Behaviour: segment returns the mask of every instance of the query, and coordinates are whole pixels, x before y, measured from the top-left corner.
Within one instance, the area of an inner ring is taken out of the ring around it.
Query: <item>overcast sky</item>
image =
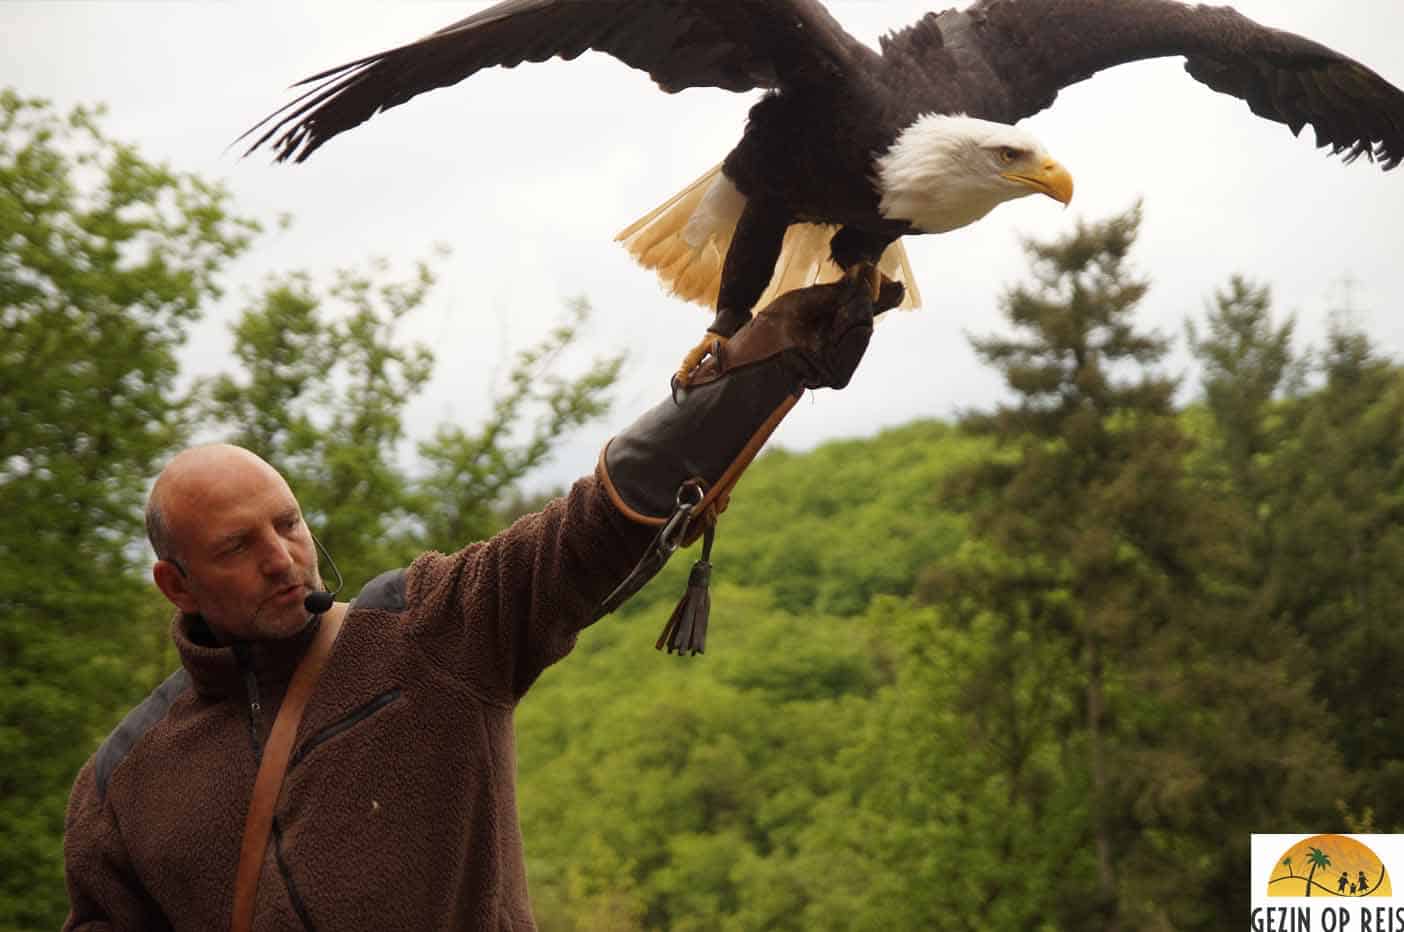
[[[719,161],[738,138],[753,96],[699,89],[666,96],[644,75],[602,55],[481,73],[463,84],[422,96],[333,141],[303,166],[275,166],[263,155],[241,160],[227,146],[241,131],[287,99],[286,85],[313,71],[418,37],[485,5],[465,2],[21,2],[0,2],[0,83],[59,104],[106,101],[109,132],[177,168],[225,180],[242,212],[269,220],[286,211],[296,220],[289,231],[270,233],[230,271],[230,299],[195,333],[188,360],[197,372],[223,367],[238,299],[274,269],[306,268],[323,275],[376,254],[392,257],[403,269],[443,241],[455,249],[432,299],[405,333],[432,342],[441,362],[431,390],[411,408],[413,430],[422,435],[444,418],[476,423],[507,354],[543,337],[570,296],[585,294],[597,308],[587,351],[596,354],[624,344],[631,352],[613,416],[570,442],[535,483],[560,484],[590,468],[604,439],[665,393],[668,373],[710,320],[709,313],[669,298],[612,240],[616,232]],[[1319,342],[1330,309],[1348,302],[1383,348],[1398,356],[1404,348],[1403,170],[1388,174],[1363,161],[1347,167],[1280,125],[1255,118],[1241,101],[1213,93],[1184,74],[1178,59],[1112,69],[1063,92],[1053,108],[1024,122],[1077,178],[1077,197],[1067,212],[1048,198],[1031,197],[1006,205],[965,231],[906,240],[927,307],[883,324],[852,387],[816,394],[792,414],[776,438],[790,448],[989,404],[1001,396],[998,378],[979,364],[964,337],[996,326],[998,294],[1025,272],[1020,237],[1054,235],[1144,199],[1146,216],[1135,262],[1156,283],[1142,310],[1142,323],[1180,338],[1186,314],[1201,315],[1207,296],[1236,272],[1273,285],[1279,311],[1296,314],[1302,339]],[[1398,85],[1404,85],[1404,5],[1395,0],[1238,0],[1237,9],[1264,23],[1303,34],[1359,59]],[[938,6],[901,0],[834,3],[829,8],[857,37],[868,42]]]

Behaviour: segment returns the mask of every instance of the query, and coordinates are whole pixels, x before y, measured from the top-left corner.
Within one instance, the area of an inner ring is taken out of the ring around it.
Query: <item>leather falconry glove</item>
[[[679,389],[607,443],[596,469],[616,507],[631,520],[660,529],[640,563],[598,609],[597,618],[613,611],[652,578],[676,549],[704,536],[703,556],[693,567],[686,595],[669,620],[655,646],[679,653],[703,653],[709,603],[710,551],[718,515],[726,508],[735,483],[807,388],[844,388],[849,382],[870,341],[874,315],[896,306],[902,299],[902,285],[881,279],[871,266],[861,266],[838,282],[795,290],[779,297],[696,367],[686,389]]]

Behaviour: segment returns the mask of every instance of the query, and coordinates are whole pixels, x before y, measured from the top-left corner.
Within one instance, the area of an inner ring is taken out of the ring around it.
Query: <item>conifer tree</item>
[[[1041,736],[1024,756],[1005,756],[1005,778],[1024,809],[1072,805],[1067,791],[1078,793],[1085,838],[1051,908],[1068,928],[1209,927],[1237,901],[1247,862],[1245,816],[1281,801],[1247,773],[1285,770],[1294,785],[1311,766],[1339,775],[1319,726],[1303,713],[1282,713],[1269,689],[1288,674],[1283,658],[1238,621],[1245,572],[1243,512],[1216,490],[1195,482],[1185,467],[1192,445],[1172,405],[1176,383],[1154,370],[1168,349],[1166,339],[1140,331],[1132,315],[1149,284],[1131,271],[1129,259],[1142,216],[1137,208],[1048,243],[1029,242],[1034,281],[1008,290],[1002,305],[1013,333],[974,340],[979,355],[1002,372],[1016,400],[968,424],[998,437],[1006,452],[967,474],[951,491],[971,503],[976,538],[995,553],[940,569],[929,577],[927,592],[958,625],[997,626],[997,647],[964,672],[973,731]],[[1049,748],[1050,731],[1061,754],[1062,772],[1051,784],[1018,779]],[[1273,742],[1287,735],[1297,744],[1287,758]],[[1207,869],[1185,873],[1182,861],[1191,858]],[[1321,799],[1301,801],[1300,808],[1329,806]],[[1029,684],[1038,684],[1037,709],[1028,697]],[[1271,708],[1271,725],[1255,719]]]
[[[1014,555],[1039,555],[1052,571],[1051,580],[1072,602],[1072,611],[1030,620],[1064,626],[1079,667],[1081,684],[1059,684],[1081,691],[1081,709],[1072,726],[1085,755],[1078,768],[1087,774],[1087,817],[1095,870],[1084,895],[1094,905],[1084,920],[1112,930],[1125,923],[1120,876],[1131,827],[1120,816],[1127,793],[1108,693],[1118,691],[1123,674],[1119,660],[1170,620],[1169,591],[1192,583],[1183,533],[1190,528],[1173,487],[1184,443],[1169,417],[1175,382],[1135,367],[1157,363],[1168,348],[1165,339],[1136,330],[1130,315],[1150,285],[1132,274],[1128,259],[1141,220],[1140,207],[1099,224],[1083,224],[1060,242],[1025,244],[1033,263],[1034,284],[1010,289],[1002,302],[1014,334],[973,340],[978,355],[1001,371],[1018,400],[975,425],[997,430],[1018,445],[1018,458],[983,469],[975,485],[1000,490],[1002,503],[977,511],[978,526],[1002,549]]]
[[[1404,667],[1404,631],[1398,623],[1404,599],[1404,494],[1404,373],[1379,354],[1366,334],[1337,319],[1331,328],[1322,361],[1323,386],[1297,406],[1292,438],[1278,454],[1273,472],[1271,550],[1266,596],[1272,621],[1305,637],[1316,670],[1310,690],[1320,717],[1332,720],[1334,737],[1346,764],[1361,782],[1354,793],[1344,784],[1335,793],[1351,812],[1373,812],[1379,830],[1394,831],[1404,826],[1404,806],[1396,789],[1404,773],[1404,691],[1398,671]]]
[[[1203,368],[1202,387],[1204,401],[1215,426],[1215,460],[1225,468],[1234,493],[1255,509],[1262,505],[1265,493],[1261,472],[1268,467],[1264,460],[1283,440],[1284,419],[1271,410],[1273,400],[1300,393],[1306,380],[1306,360],[1295,353],[1292,344],[1296,320],[1289,317],[1279,325],[1273,318],[1270,288],[1234,275],[1227,287],[1216,292],[1205,322],[1204,332],[1191,320],[1186,325],[1189,347]]]

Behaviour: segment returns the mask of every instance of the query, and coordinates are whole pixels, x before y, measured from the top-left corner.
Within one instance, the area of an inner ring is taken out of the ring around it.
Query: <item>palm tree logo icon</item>
[[[1272,896],[1326,896],[1339,897],[1392,896],[1390,880],[1383,863],[1369,847],[1354,837],[1342,835],[1319,835],[1299,841],[1280,856],[1267,883],[1267,895]],[[1331,873],[1339,871],[1339,877],[1331,881]]]
[[[1318,847],[1309,847],[1308,862],[1311,867],[1306,879],[1305,895],[1309,897],[1312,893],[1312,879],[1317,869],[1331,866],[1331,858]]]

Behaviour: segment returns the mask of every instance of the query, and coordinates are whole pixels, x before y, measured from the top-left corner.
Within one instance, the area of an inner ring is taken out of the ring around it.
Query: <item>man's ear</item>
[[[181,611],[191,615],[199,612],[198,606],[188,584],[188,580],[173,561],[159,560],[152,567],[153,580],[166,598]]]

